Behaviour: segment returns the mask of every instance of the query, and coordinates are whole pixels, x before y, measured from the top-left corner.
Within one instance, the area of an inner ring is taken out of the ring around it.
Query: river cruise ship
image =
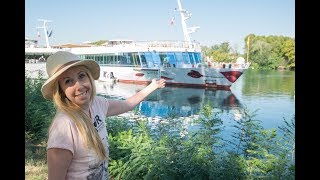
[[[168,86],[198,87],[203,88],[211,88],[229,90],[231,86],[244,72],[250,65],[250,63],[246,63],[243,58],[238,58],[236,63],[219,63],[204,62],[204,58],[202,53],[200,44],[190,40],[190,34],[196,31],[200,27],[187,27],[186,21],[192,15],[181,7],[180,0],[177,0],[179,8],[176,11],[180,12],[184,37],[184,41],[135,41],[128,39],[118,39],[110,40],[105,43],[100,45],[84,44],[70,44],[58,46],[50,46],[49,41],[49,34],[47,28],[48,20],[43,20],[43,28],[46,40],[46,47],[38,47],[36,40],[26,39],[25,52],[26,73],[34,76],[40,73],[46,77],[45,68],[45,59],[50,55],[58,51],[68,51],[77,55],[82,59],[91,59],[96,61],[100,66],[100,76],[99,81],[110,81],[126,83],[147,84],[151,82],[154,78],[158,79],[161,78],[165,79]]]

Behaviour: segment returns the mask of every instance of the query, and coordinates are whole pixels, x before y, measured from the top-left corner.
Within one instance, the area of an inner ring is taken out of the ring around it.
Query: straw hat
[[[46,64],[46,70],[49,77],[46,81],[42,86],[41,90],[42,94],[45,99],[52,100],[53,92],[52,86],[58,76],[68,69],[75,66],[83,65],[87,67],[91,73],[94,79],[96,80],[99,78],[100,74],[100,66],[93,60],[82,60],[77,56],[76,55],[69,52],[63,51],[59,51],[48,57]]]

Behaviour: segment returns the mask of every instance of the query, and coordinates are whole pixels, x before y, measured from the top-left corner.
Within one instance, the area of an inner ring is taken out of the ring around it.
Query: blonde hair
[[[64,94],[61,90],[57,78],[52,88],[53,88],[53,102],[56,108],[61,111],[64,112],[71,117],[71,118],[75,123],[79,131],[83,138],[84,142],[84,143],[89,149],[92,148],[97,154],[100,160],[106,159],[107,157],[106,150],[99,135],[92,122],[91,119],[79,106],[72,102],[67,99]],[[92,87],[92,92],[90,98],[91,103],[96,94],[96,90],[93,77],[92,76],[89,70],[84,66],[81,66],[85,68],[84,69],[90,80],[90,83]]]

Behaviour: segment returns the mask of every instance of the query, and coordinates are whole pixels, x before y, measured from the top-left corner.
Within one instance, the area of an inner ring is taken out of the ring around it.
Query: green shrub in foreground
[[[262,179],[294,179],[294,165],[288,156],[291,152],[292,142],[287,144],[286,148],[280,145],[280,140],[276,137],[277,132],[273,129],[269,130],[262,129],[258,122],[251,119],[255,116],[248,116],[244,117],[241,127],[247,129],[246,133],[240,132],[244,137],[236,139],[241,145],[242,151],[238,151],[237,147],[232,150],[225,150],[225,144],[219,136],[222,129],[222,123],[218,116],[210,111],[210,106],[205,106],[199,118],[194,121],[199,128],[197,131],[190,131],[182,136],[181,132],[185,130],[183,123],[179,123],[177,119],[169,119],[161,121],[155,128],[151,129],[146,119],[142,118],[131,124],[132,128],[126,131],[127,126],[120,132],[109,134],[110,150],[110,159],[109,167],[110,175],[116,179]],[[107,121],[107,127],[115,123],[112,118]]]
[[[26,141],[32,141],[32,143],[38,143],[46,140],[47,135],[47,131],[54,113],[54,106],[50,101],[46,100],[42,97],[41,91],[41,87],[45,80],[41,78],[33,79],[27,76],[26,74],[25,79],[25,135]]]

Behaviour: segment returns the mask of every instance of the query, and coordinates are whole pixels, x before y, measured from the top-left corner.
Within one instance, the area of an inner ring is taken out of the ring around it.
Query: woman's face
[[[61,74],[58,81],[61,89],[65,94],[66,97],[72,102],[76,104],[82,108],[85,109],[89,108],[90,97],[92,92],[92,87],[90,81],[90,79],[85,68],[81,66],[76,66],[70,68]]]

